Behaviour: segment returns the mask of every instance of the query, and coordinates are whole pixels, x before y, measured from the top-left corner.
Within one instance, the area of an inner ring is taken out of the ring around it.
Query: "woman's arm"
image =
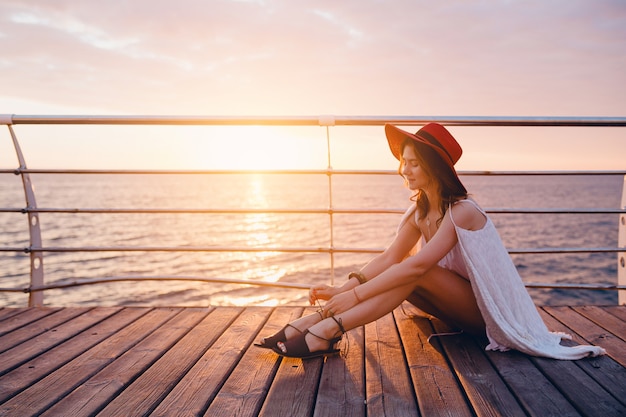
[[[368,280],[377,276],[394,264],[401,262],[410,252],[415,246],[417,242],[421,237],[421,233],[414,220],[414,215],[405,222],[398,232],[390,245],[386,248],[384,252],[375,257],[359,271]],[[316,286],[311,289],[309,296],[309,300],[313,305],[316,299],[320,299],[327,300],[334,296],[351,290],[359,285],[358,278],[352,278],[339,287],[333,287],[325,285]]]
[[[386,248],[384,252],[373,259],[361,269],[361,272],[367,280],[369,280],[379,275],[393,265],[402,262],[410,253],[417,243],[421,236],[421,232],[415,222],[413,215],[411,218],[403,224],[392,243]]]
[[[409,283],[435,265],[455,246],[458,240],[449,210],[444,217],[438,230],[430,241],[416,254],[395,265],[392,265],[374,278],[359,287],[357,297],[361,301],[395,287]],[[487,218],[471,204],[455,204],[452,209],[455,221],[458,226],[470,230],[477,230],[483,227]]]

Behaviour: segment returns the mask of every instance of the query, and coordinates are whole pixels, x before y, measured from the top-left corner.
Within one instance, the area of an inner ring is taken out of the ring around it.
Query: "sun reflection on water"
[[[274,223],[276,222],[276,217],[270,213],[248,213],[243,219],[241,230],[243,236],[245,236],[245,245],[252,247],[272,246],[276,240]],[[284,268],[280,268],[270,261],[272,258],[277,256],[279,252],[271,251],[256,252],[244,254],[244,265],[248,268],[244,276],[248,279],[259,280],[269,282],[277,282],[285,275],[286,271]],[[270,204],[265,182],[267,179],[257,173],[250,176],[249,187],[246,191],[247,199],[247,208],[254,209],[260,209],[269,208]],[[259,303],[264,303],[267,301],[255,300]]]

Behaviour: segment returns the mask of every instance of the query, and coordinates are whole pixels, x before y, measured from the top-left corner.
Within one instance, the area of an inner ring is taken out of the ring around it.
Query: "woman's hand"
[[[359,303],[353,291],[347,291],[336,295],[331,298],[324,306],[323,311],[324,316],[328,317],[345,312]]]
[[[317,285],[313,287],[309,290],[309,301],[311,305],[315,305],[316,300],[328,300],[340,292],[337,287],[325,285]]]

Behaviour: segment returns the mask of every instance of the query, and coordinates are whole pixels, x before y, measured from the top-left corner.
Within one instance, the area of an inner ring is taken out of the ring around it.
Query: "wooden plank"
[[[626,322],[626,305],[619,305],[615,306],[603,306],[602,309],[612,314],[617,317],[621,320]]]
[[[527,416],[525,412],[491,363],[486,356],[483,344],[477,344],[475,339],[468,335],[463,334],[459,335],[438,337],[462,385],[477,416]],[[433,320],[437,332],[448,333],[451,329],[438,320]]]
[[[70,309],[63,309],[45,316],[40,319],[25,326],[18,328],[2,337],[3,344],[0,348],[0,352],[10,349],[24,342],[50,330],[52,328],[56,327],[65,322],[72,319],[77,316],[84,313],[90,309],[86,308],[72,308]]]
[[[624,366],[626,366],[626,345],[624,341],[577,312],[569,307],[544,307],[544,310],[555,317],[573,331],[580,335],[589,343],[603,347],[611,357]]]
[[[76,417],[94,415],[143,372],[155,362],[167,350],[208,314],[207,308],[187,308],[172,317],[156,330],[109,365],[96,374],[43,413],[42,416],[71,416]]]
[[[433,332],[430,320],[421,314],[418,309],[405,302],[402,307],[395,310],[394,315],[403,343],[408,366],[416,393],[418,406],[421,414],[427,416],[448,416],[453,417],[472,416],[469,406],[463,393],[442,351],[441,346],[436,337],[429,343],[428,338]]]
[[[231,374],[210,405],[205,414],[208,417],[229,417],[233,416],[244,417],[257,416],[266,398],[271,383],[278,369],[280,363],[279,356],[270,350],[249,346],[243,357]],[[302,312],[302,308],[280,307],[274,310],[265,325],[255,336],[253,340],[258,340],[262,337],[273,334],[282,328],[284,324],[299,318]]]
[[[365,390],[363,365],[364,349],[364,327],[358,327],[344,334],[341,343],[342,354],[328,357],[323,367],[313,417],[355,416],[363,416],[365,412]]]
[[[542,371],[574,406],[584,415],[610,417],[626,416],[626,406],[612,396],[580,367],[573,361],[564,361],[537,357],[532,359]]]
[[[505,352],[486,352],[487,356],[495,367],[502,378],[510,388],[529,416],[546,417],[550,416],[559,417],[571,417],[580,416],[579,412],[571,405],[569,401],[535,365],[533,361],[526,355],[515,351]]]
[[[149,334],[165,320],[176,312],[171,309],[156,309],[149,312],[120,330],[55,371],[9,400],[0,409],[2,411],[22,416],[33,415],[38,415],[58,401],[114,360],[139,341]],[[73,343],[82,344],[82,341],[72,339]]]
[[[202,415],[241,358],[246,349],[252,342],[256,336],[258,331],[266,320],[270,312],[265,308],[257,308],[251,307],[245,309],[211,346],[167,396],[160,403],[150,416],[169,416]]]
[[[598,306],[575,306],[573,309],[594,322],[599,326],[609,331],[616,337],[626,342],[626,322]],[[621,350],[622,352],[626,351],[626,343]]]
[[[281,358],[279,368],[258,416],[265,417],[274,417],[305,416],[312,415],[316,392],[324,360],[323,358],[316,358],[303,360],[292,358]],[[315,309],[305,309],[304,315],[313,313]]]
[[[315,400],[315,392],[319,380],[324,359],[320,358],[306,359],[304,360],[292,358],[281,358],[279,369],[271,386],[266,399],[260,411],[259,416],[264,417],[269,417],[274,416],[278,417],[299,416],[307,416],[313,414],[313,407]]]
[[[51,314],[53,314],[60,310],[57,308],[28,308],[20,314],[10,317],[7,319],[0,322],[0,337],[21,327],[29,324]]]
[[[65,322],[31,339],[0,354],[0,375],[4,374],[50,349],[84,331],[104,319],[118,312],[122,308],[118,307],[108,307],[110,308],[84,309],[67,309],[77,311],[82,313],[69,322]],[[2,338],[2,342],[4,345],[5,338],[12,333]]]
[[[608,392],[612,394],[617,399],[623,403],[626,399],[626,369],[607,355],[575,361],[576,365],[582,369]],[[572,335],[573,341],[563,341],[562,343],[566,345],[584,344],[588,342],[569,328],[552,316],[540,309],[540,313],[544,321],[550,330],[560,332],[568,333]]]
[[[177,343],[169,350],[118,396],[114,399],[101,411],[102,415],[126,417],[131,409],[134,415],[144,415],[150,413],[189,370],[204,353],[241,312],[242,308],[225,308],[214,310],[203,320],[194,327]]]
[[[604,369],[601,374],[589,367],[586,371],[579,365],[590,359],[582,359],[578,361],[562,361],[543,358],[533,358],[533,360],[582,414],[591,415],[614,416],[626,415],[626,407],[609,393],[599,381],[600,378],[608,378],[604,374],[610,369]],[[606,331],[598,326],[569,307],[546,307],[542,309],[556,318],[574,332],[579,334],[586,339],[589,337],[598,340],[597,335]],[[606,358],[591,359],[595,364],[601,363],[603,359],[606,363]]]
[[[142,315],[146,314],[150,310],[134,308],[135,309],[125,309],[106,320],[82,332],[75,337],[32,359],[3,376],[0,388],[0,402],[8,400],[33,385],[38,381],[105,339]],[[0,413],[5,409],[0,406]]]
[[[24,307],[20,308],[2,308],[0,311],[0,321],[2,321],[14,316],[22,313],[28,310],[30,308],[28,307]]]
[[[366,390],[367,414],[378,416],[403,416],[418,415],[415,393],[410,380],[410,376],[405,366],[405,362],[399,336],[391,313],[365,326],[366,349],[365,356]]]

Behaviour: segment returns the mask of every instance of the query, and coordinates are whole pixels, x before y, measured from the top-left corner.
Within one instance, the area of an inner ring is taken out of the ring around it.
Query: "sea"
[[[382,250],[394,237],[401,214],[363,214],[251,213],[212,214],[197,213],[39,213],[44,247],[60,248],[137,247],[181,247],[183,252],[141,251],[44,252],[43,265],[46,283],[124,276],[175,276],[217,278],[300,284],[343,284],[349,272],[362,267],[374,254],[276,252],[275,247],[309,248],[344,247]],[[99,209],[120,208],[179,209],[316,209],[391,208],[403,210],[410,205],[410,194],[399,175],[334,175],[330,181],[326,175],[249,173],[211,175],[173,174],[31,174],[39,208]],[[307,304],[307,290],[234,284],[179,281],[146,281],[98,284],[45,292],[45,306],[270,306]],[[616,208],[620,206],[623,178],[619,176],[567,176],[465,176],[461,177],[472,197],[484,208]],[[619,214],[495,214],[490,214],[507,248],[617,247]],[[518,254],[512,257],[524,282],[614,284],[617,280],[617,255],[613,253]],[[0,211],[0,288],[27,288],[30,262],[28,253],[9,249],[29,247],[28,218],[24,213]],[[545,305],[617,304],[617,292],[601,290],[528,289],[535,303]],[[0,174],[0,209],[14,209],[26,206],[20,176]],[[29,295],[19,292],[0,292],[0,307],[19,307],[27,305]],[[196,251],[197,247],[258,248],[263,251]]]

